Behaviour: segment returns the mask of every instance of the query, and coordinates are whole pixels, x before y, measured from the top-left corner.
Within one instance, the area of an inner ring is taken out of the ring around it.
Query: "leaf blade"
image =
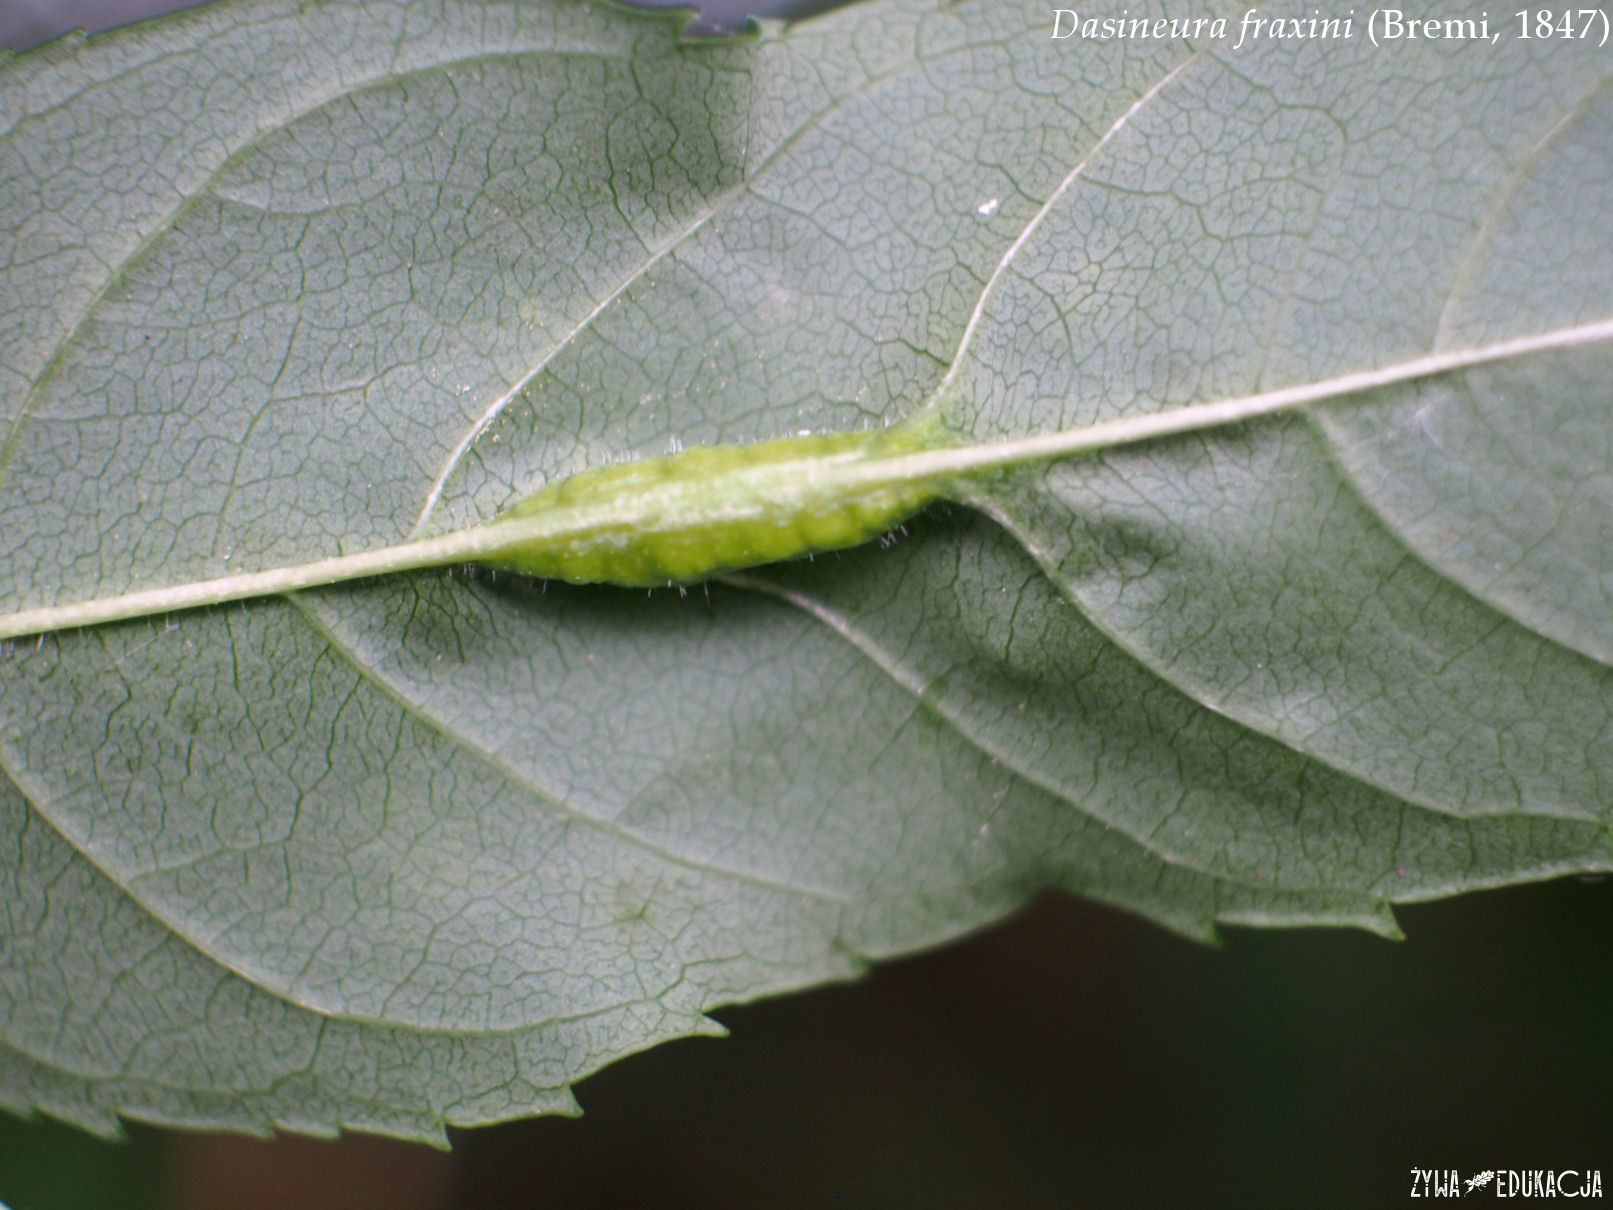
[[[1335,476],[1322,436],[1292,417],[1008,478],[979,497],[1020,538],[961,515],[923,518],[897,545],[757,574],[689,601],[429,573],[81,634],[0,650],[0,799],[43,854],[7,867],[7,911],[38,909],[38,877],[70,867],[85,911],[127,913],[130,952],[102,960],[74,947],[72,988],[45,996],[43,959],[95,936],[5,951],[7,1094],[105,1127],[114,1109],[194,1122],[420,1132],[569,1104],[563,1086],[613,1057],[705,1025],[705,1009],[823,980],[996,919],[1045,886],[1092,894],[1202,937],[1220,923],[1345,923],[1392,933],[1389,904],[1559,872],[1611,868],[1594,668],[1408,556],[1403,538]],[[39,540],[0,588],[9,602],[197,573],[245,558],[263,565],[397,540],[443,483],[431,524],[448,528],[561,471],[681,440],[750,438],[906,416],[930,398],[974,438],[1024,434],[1405,361],[1441,344],[1411,257],[1362,257],[1349,218],[1434,184],[1479,216],[1496,210],[1473,198],[1600,78],[1580,57],[1502,58],[1441,84],[1430,60],[1387,81],[1368,56],[1270,50],[1237,62],[1171,45],[1127,56],[1047,40],[1044,10],[879,3],[715,56],[675,48],[644,27],[554,4],[475,10],[489,25],[409,5],[370,13],[378,77],[337,103],[291,102],[250,147],[226,139],[184,164],[211,192],[182,215],[149,202],[128,234],[86,224],[122,277],[62,267],[64,325],[30,329],[33,294],[7,277],[5,320],[34,343],[0,388],[8,426],[22,389],[55,400],[55,422],[135,425],[95,481],[173,485],[173,501],[81,495],[78,529],[34,515],[54,508],[48,444],[11,459],[0,496]],[[1288,589],[1332,608],[1339,566],[1433,672],[1460,655],[1461,624],[1490,684],[1526,686],[1548,705],[1478,702],[1518,751],[1431,783],[1416,740],[1355,741],[1347,761],[1292,726],[1304,707],[1361,715],[1284,685],[1245,699],[1250,608],[1220,638],[1218,675],[1200,678],[1113,579],[1082,583],[1053,539],[1130,558],[1152,531],[1211,553],[1162,591],[1190,600],[1206,576],[1235,597],[1241,568],[1261,569],[1259,516],[1184,528],[1221,482],[1338,506],[1369,559],[1306,561],[1294,538]],[[173,328],[200,341],[164,387],[137,339],[154,311],[181,318],[237,246],[283,254],[306,228],[332,277],[278,281],[273,323],[254,323],[263,265],[248,262],[217,312]],[[270,2],[163,27],[176,53],[277,32],[289,97],[301,46],[333,35]],[[568,285],[581,227],[552,219],[565,181],[587,184],[619,257]],[[1452,137],[1406,102],[1413,84],[1458,115],[1527,81],[1486,146],[1469,122]],[[1018,294],[985,286],[1012,248],[1027,291],[1076,300],[1066,332],[1017,322]],[[1297,259],[1335,293],[1270,292],[1307,312],[1236,305],[1253,268],[1280,282]],[[106,1003],[129,1025],[41,1040],[32,1009]],[[579,111],[622,142],[569,140],[572,176],[544,177],[536,132],[580,130]],[[199,1034],[216,1048],[189,1065],[143,1045],[141,1022],[169,1011],[175,1048]],[[1481,332],[1500,340],[1605,315],[1582,290],[1573,306]],[[173,957],[151,984],[199,989],[160,1006],[126,975],[153,944]],[[202,367],[228,366],[232,340],[248,389],[214,417]],[[158,44],[140,37],[85,50],[110,78]],[[219,494],[180,499],[185,459],[206,446]],[[1362,305],[1362,266],[1384,270],[1399,310]],[[13,63],[30,80],[83,68],[75,54]],[[153,538],[116,527],[140,505],[168,522]],[[260,1035],[280,1056],[232,1066],[224,1056]],[[1500,793],[1519,768],[1536,778],[1523,811]],[[326,1068],[306,1063],[309,1037],[343,1039]],[[411,266],[426,266],[427,304],[397,288]],[[197,1016],[205,987],[227,988],[228,1014]],[[1408,114],[1415,156],[1384,156]],[[1320,342],[1332,305],[1356,330]],[[1452,254],[1447,281],[1475,279],[1472,259]],[[1126,296],[1185,299],[1155,315]],[[1448,252],[1460,223],[1428,216]],[[500,58],[523,29],[540,48]],[[1391,591],[1403,563],[1423,593]]]

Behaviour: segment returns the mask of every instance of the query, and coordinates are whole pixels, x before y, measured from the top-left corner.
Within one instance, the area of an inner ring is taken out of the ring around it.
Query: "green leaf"
[[[1392,903],[1612,864],[1606,339],[1565,340],[1613,317],[1607,206],[1613,68],[1593,47],[1559,42],[1411,45],[1051,40],[1045,7],[877,2],[736,46],[680,46],[665,24],[568,4],[301,6],[239,1],[13,59],[0,75],[0,436],[0,609],[6,613],[298,564],[464,529],[564,473],[672,448],[931,417],[974,445],[1121,423],[1127,442],[1095,455],[980,477],[965,508],[931,510],[893,544],[740,575],[692,594],[556,587],[489,573],[423,572],[9,643],[0,654],[0,777],[7,925],[0,933],[0,1099],[109,1131],[118,1113],[176,1123],[440,1135],[443,1126],[571,1107],[568,1083],[615,1057],[710,1024],[707,1009],[825,980],[995,920],[1046,886],[1098,896],[1202,937],[1218,923],[1350,923],[1393,934]],[[1300,411],[1249,419],[1264,393],[1382,371]],[[1135,441],[1155,413],[1216,401],[1174,437]],[[1488,348],[1506,355],[1437,369],[1428,355]]]
[[[1613,495],[1605,384],[1613,356],[1594,345],[1397,386],[1300,417],[1058,464],[981,496],[1088,615],[1159,675],[1243,724],[1412,803],[1464,816],[1527,814],[1600,822],[1609,803],[1611,681],[1599,657],[1613,650],[1608,541]],[[1613,314],[1613,239],[1572,214],[1603,199],[1613,168],[1603,60],[1512,41],[1407,58],[1363,44],[1310,57],[1189,63],[1082,172],[998,275],[953,406],[970,431],[1032,431],[1274,388],[1401,361],[1421,351],[1485,345]],[[1258,170],[1233,186],[1207,187],[1204,163],[1235,163],[1258,146]],[[1137,275],[1138,249],[1165,243],[1179,272]],[[1416,121],[1383,122],[1390,80],[1416,99]],[[1201,158],[1166,157],[1152,150],[1185,129]],[[1551,88],[1520,99],[1509,81],[1551,75]],[[1374,106],[1358,98],[1377,75]]]

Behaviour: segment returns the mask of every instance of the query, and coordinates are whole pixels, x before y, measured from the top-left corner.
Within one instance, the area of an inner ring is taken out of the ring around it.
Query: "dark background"
[[[834,1210],[1037,1210],[1073,1207],[1368,1207],[1409,1205],[1410,1168],[1601,1168],[1605,1185],[1613,1170],[1613,881],[1566,880],[1403,909],[1404,943],[1341,930],[1227,931],[1222,948],[1203,947],[1106,908],[1048,896],[1007,924],[938,952],[880,967],[862,982],[718,1012],[733,1036],[675,1042],[618,1063],[577,1086],[583,1119],[545,1118],[456,1134],[453,1153],[373,1138],[255,1140],[132,1127],[130,1145],[100,1143],[67,1128],[0,1117],[0,1196],[16,1210],[171,1208],[175,1210],[446,1210],[634,1210]]]
[[[23,1123],[0,1112],[0,1198],[16,1210],[254,1210],[703,1208],[871,1207],[881,1210],[1101,1207],[1371,1207],[1409,1204],[1410,1168],[1597,1168],[1613,1180],[1613,880],[1567,880],[1403,909],[1404,943],[1344,931],[1228,931],[1221,949],[1200,946],[1108,909],[1050,896],[1009,922],[957,946],[879,968],[863,981],[718,1013],[734,1036],[678,1042],[623,1061],[577,1086],[584,1119],[540,1119],[456,1134],[452,1153],[374,1138],[254,1140],[131,1127],[131,1142],[111,1145],[50,1122]],[[172,0],[0,0],[0,46],[22,47],[74,27],[103,28],[181,5]],[[706,27],[735,24],[741,10],[783,12],[788,4],[707,4]]]

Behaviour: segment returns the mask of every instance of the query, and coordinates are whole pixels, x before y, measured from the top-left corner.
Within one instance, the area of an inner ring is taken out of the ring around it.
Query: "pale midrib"
[[[733,186],[709,198],[692,219],[655,249],[646,248],[647,258],[628,273],[476,418],[448,457],[432,483],[408,538],[417,539],[425,533],[451,478],[477,441],[545,370],[591,329],[597,320],[662,263],[677,256],[708,224],[725,216],[763,180],[808,135],[819,130],[854,103],[867,98],[888,83],[920,69],[922,65],[910,64],[865,79],[818,111],[807,115]],[[997,277],[1052,204],[1051,199],[1014,243],[981,296],[981,307]],[[964,336],[964,348],[979,317],[979,307]],[[1080,169],[1080,164],[1053,195],[1057,197]],[[1158,89],[1158,85],[1127,111],[1127,116]],[[955,51],[941,57],[941,61],[965,52]],[[1096,145],[1101,146],[1113,133],[1113,129]],[[943,389],[950,380],[950,373],[941,383]]]
[[[0,615],[0,641],[79,626],[89,626],[291,591],[364,577],[474,560],[487,547],[472,540],[483,530],[475,527],[429,539],[420,538],[452,473],[476,439],[546,366],[642,275],[675,251],[738,197],[752,188],[756,179],[807,131],[818,127],[849,103],[909,68],[875,75],[788,134],[745,181],[714,200],[708,209],[653,254],[564,336],[563,340],[483,412],[457,446],[429,490],[421,512],[405,542],[352,556],[339,556],[266,571],[130,593],[73,604]],[[951,366],[921,411],[932,409],[953,384],[994,292],[1018,254],[1094,158],[1147,103],[1160,93],[1197,56],[1189,56],[1136,98],[1060,182],[1002,256],[976,302]],[[0,447],[0,478],[33,404],[31,395]],[[255,138],[226,157],[208,178],[209,185]],[[206,190],[205,184],[175,212],[181,212]],[[499,532],[506,543],[515,534],[508,526]],[[166,222],[143,244],[166,231]]]
[[[1386,366],[1268,392],[1110,420],[1075,429],[992,443],[953,446],[917,453],[871,458],[832,468],[837,482],[848,493],[873,486],[909,483],[961,484],[987,474],[1192,432],[1211,430],[1398,385],[1505,361],[1613,342],[1613,317],[1465,349],[1446,351]],[[561,518],[542,513],[460,531],[429,539],[263,571],[136,592],[73,604],[20,611],[0,617],[0,640],[300,590],[348,580],[477,560],[514,544],[541,541],[580,521],[576,514]]]
[[[1613,342],[1613,317],[1469,348],[1436,353],[1398,363],[1262,393],[1104,421],[1076,429],[980,445],[973,445],[909,455],[891,462],[900,465],[899,479],[915,479],[1001,470],[1196,431],[1217,428],[1419,380],[1530,356]]]

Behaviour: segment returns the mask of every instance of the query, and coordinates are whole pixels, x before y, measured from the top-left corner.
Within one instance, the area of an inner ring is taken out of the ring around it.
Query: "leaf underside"
[[[1613,864],[1610,353],[1596,346],[1443,375],[1308,410],[998,476],[879,547],[753,572],[687,595],[544,586],[516,577],[432,571],[0,647],[1,1103],[115,1132],[117,1115],[245,1130],[358,1128],[440,1141],[443,1127],[573,1108],[568,1084],[619,1055],[713,1026],[707,1009],[832,979],[999,918],[1045,887],[1098,896],[1200,937],[1220,923],[1352,924],[1393,934],[1391,904]],[[993,441],[1271,389],[1613,317],[1613,173],[1613,61],[1575,43],[1367,45],[1052,41],[1045,6],[874,2],[737,46],[681,46],[664,23],[566,4],[225,3],[0,65],[0,533],[0,611],[308,561],[471,525],[559,474],[672,447],[878,425],[928,408],[962,437]]]

